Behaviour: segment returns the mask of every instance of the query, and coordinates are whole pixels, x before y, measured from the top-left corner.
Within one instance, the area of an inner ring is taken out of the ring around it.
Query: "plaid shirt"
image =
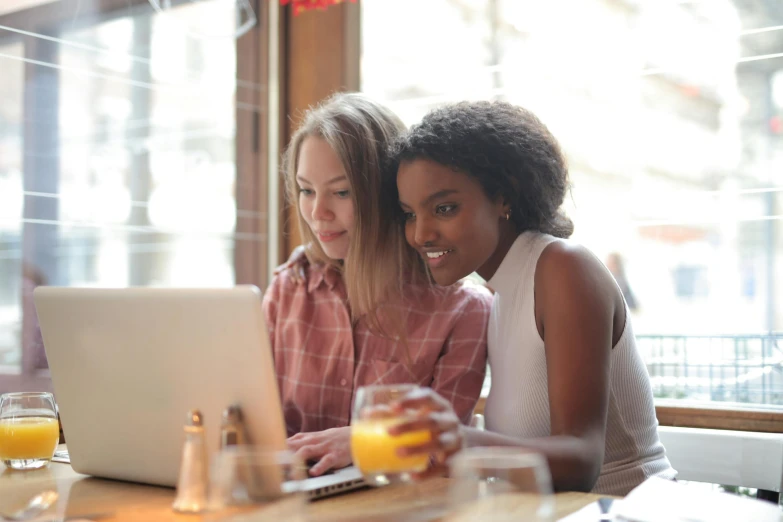
[[[468,282],[446,287],[408,285],[405,290],[409,360],[403,344],[371,333],[362,318],[352,329],[345,287],[340,272],[309,263],[300,248],[284,267],[299,263],[304,267],[305,281],[297,282],[289,269],[280,269],[264,295],[263,306],[272,346],[288,435],[349,425],[354,394],[358,387],[373,384],[412,383],[430,387],[451,402],[462,421],[468,424],[479,396],[485,375],[487,351],[487,329],[492,297],[486,288]]]

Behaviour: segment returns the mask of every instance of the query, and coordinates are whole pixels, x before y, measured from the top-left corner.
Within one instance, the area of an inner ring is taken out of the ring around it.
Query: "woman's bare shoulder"
[[[535,275],[536,298],[545,299],[547,295],[560,294],[571,298],[581,295],[587,295],[598,301],[605,301],[605,305],[611,305],[620,294],[613,278],[602,262],[587,248],[577,243],[570,241],[561,240],[552,242],[544,248],[537,263]]]

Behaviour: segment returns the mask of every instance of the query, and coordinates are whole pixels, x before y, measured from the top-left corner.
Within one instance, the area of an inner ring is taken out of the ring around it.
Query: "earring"
[[[504,216],[506,221],[509,221],[511,217],[511,209],[509,209],[505,214]]]

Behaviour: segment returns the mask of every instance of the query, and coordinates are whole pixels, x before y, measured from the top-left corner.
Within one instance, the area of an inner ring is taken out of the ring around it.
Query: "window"
[[[23,45],[18,41],[0,40],[0,56],[4,79],[0,84],[0,368],[7,372],[11,363],[19,359],[19,340],[21,336],[21,310],[20,303],[22,275],[21,256],[14,252],[21,252],[22,209],[22,105],[24,81],[24,67],[20,59],[23,54]]]
[[[114,287],[137,286],[233,286],[236,282],[265,286],[266,232],[265,195],[257,187],[265,178],[265,161],[246,161],[257,153],[263,98],[259,27],[236,39],[235,32],[250,3],[219,0],[191,0],[158,4],[159,10],[145,0],[108,1],[84,4],[64,0],[51,4],[32,1],[13,12],[0,14],[0,241],[0,391],[49,387],[46,360],[32,300],[32,289],[39,285]]]
[[[468,0],[397,1],[365,0],[362,5],[362,90],[392,107],[410,125],[440,103],[470,99],[503,99],[532,109],[556,135],[567,153],[573,187],[566,209],[577,225],[574,237],[611,265],[633,308],[634,327],[658,397],[783,405],[783,334],[783,305],[780,301],[783,269],[783,13],[774,2],[715,1],[687,2],[580,0],[564,1]]]

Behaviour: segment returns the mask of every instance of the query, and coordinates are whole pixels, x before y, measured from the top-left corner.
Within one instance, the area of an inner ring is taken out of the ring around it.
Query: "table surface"
[[[54,489],[60,493],[58,502],[47,510],[47,514],[72,516],[99,513],[110,513],[100,520],[129,522],[142,521],[184,521],[195,522],[209,517],[178,514],[170,509],[176,492],[172,489],[95,478],[76,473],[69,464],[52,463],[49,468],[30,471],[16,471],[0,467],[0,512],[11,512],[25,504],[32,496],[46,489]],[[417,484],[356,491],[307,503],[307,519],[319,521],[344,520],[388,521],[445,520],[453,518],[445,515],[446,498],[450,480],[446,478],[438,478]],[[598,499],[600,495],[573,492],[554,495],[556,519],[567,515]],[[513,495],[503,499],[501,508],[521,514],[532,512],[535,501],[522,495]]]

